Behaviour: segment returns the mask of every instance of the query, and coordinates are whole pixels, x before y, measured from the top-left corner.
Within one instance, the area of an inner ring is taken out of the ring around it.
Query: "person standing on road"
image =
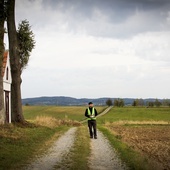
[[[88,124],[90,136],[90,138],[93,138],[93,136],[96,140],[97,138],[97,132],[96,125],[97,127],[96,118],[97,114],[98,116],[97,110],[93,107],[93,103],[91,102],[88,103],[89,107],[86,109],[85,114],[85,115],[88,119]]]

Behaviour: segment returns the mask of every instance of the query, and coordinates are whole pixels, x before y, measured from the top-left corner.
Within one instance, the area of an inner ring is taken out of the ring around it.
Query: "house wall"
[[[5,70],[3,78],[3,83],[4,97],[4,106],[6,106],[5,101],[5,93],[8,92],[9,94],[9,123],[11,123],[11,84],[12,82],[11,71],[10,67],[9,54],[8,57]],[[8,72],[7,70],[8,67]]]
[[[11,92],[7,91],[9,92],[9,109],[8,107],[9,111],[9,122],[7,123],[11,123]],[[5,90],[4,93],[4,106],[6,106],[5,101]]]
[[[8,57],[5,70],[3,78],[4,86],[4,90],[11,91],[11,85],[12,81],[11,72],[10,66],[9,55]],[[6,79],[7,77],[7,67],[8,69],[8,79]]]

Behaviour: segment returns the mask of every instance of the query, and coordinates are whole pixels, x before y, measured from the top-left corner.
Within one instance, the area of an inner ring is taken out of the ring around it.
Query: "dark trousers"
[[[97,125],[96,120],[88,120],[88,125],[89,129],[90,137],[97,137],[97,131],[96,127]]]

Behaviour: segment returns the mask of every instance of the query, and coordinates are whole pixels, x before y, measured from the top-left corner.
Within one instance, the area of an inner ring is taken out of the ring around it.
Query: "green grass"
[[[84,115],[86,107],[80,106],[47,106],[24,106],[23,109],[25,119],[29,120],[33,120],[38,116],[48,116],[53,117],[57,119],[67,119],[80,121],[85,119],[85,117]],[[94,108],[96,108],[98,112],[100,112],[105,108],[103,107],[98,107],[98,106]]]
[[[125,107],[123,108],[112,108],[110,112],[107,114],[103,116],[98,118],[98,123],[100,123],[102,124],[106,122],[111,122],[122,121],[166,121],[170,122],[170,108],[137,108],[129,107]]]
[[[39,126],[35,126],[33,125],[28,127],[22,127],[14,125],[10,124],[12,125],[1,126],[0,141],[0,169],[3,170],[8,169],[10,170],[19,169],[27,163],[29,163],[31,157],[32,159],[33,155],[35,155],[41,153],[46,147],[46,142],[52,140],[53,136],[54,137],[56,138],[69,128],[64,126],[52,129],[50,128]]]
[[[57,139],[57,137],[65,132],[70,126],[64,126],[62,125],[58,127],[37,126],[35,125],[25,127],[21,127],[13,124],[5,126],[1,126],[0,137],[0,170],[7,169],[18,169],[30,162],[33,155],[40,154],[44,150],[49,147],[52,141]],[[104,128],[104,123],[108,122],[125,121],[170,121],[170,108],[141,108],[125,107],[123,108],[114,108],[107,114],[97,119],[98,124],[99,128],[110,141],[115,148],[119,151],[122,159],[127,162],[128,166],[132,169],[140,169],[141,164],[146,163],[146,170],[147,168],[147,164],[145,159],[138,153],[134,151],[114,136],[108,129]],[[23,106],[24,115],[25,119],[34,122],[38,116],[50,117],[63,120],[67,119],[80,121],[85,119],[84,114],[86,107],[79,106],[81,107],[72,106],[68,107],[50,106]],[[86,129],[87,125],[78,127],[76,142],[71,154],[71,158],[74,160],[72,165],[73,169],[82,166],[81,169],[87,169],[87,158],[90,152],[89,147],[88,129]],[[105,108],[103,107],[95,107],[100,112]]]
[[[52,141],[57,139],[57,137],[61,135],[72,126],[75,125],[71,122],[64,126],[63,124],[54,126],[48,126],[48,120],[55,120],[53,119],[61,120],[75,120],[79,121],[85,119],[84,114],[86,107],[75,107],[77,106],[72,107],[40,106],[24,106],[23,108],[25,120],[33,122],[33,123],[26,127],[18,125],[8,124],[10,125],[0,126],[1,131],[0,132],[0,170],[8,169],[16,170],[14,169],[19,169],[24,166],[28,163],[31,162],[31,158],[33,158],[33,155],[40,154],[49,147]],[[36,121],[35,121],[37,117],[41,117],[40,120],[45,122],[43,125],[35,125]],[[102,111],[104,107],[96,107],[99,113]],[[77,139],[79,142],[83,140],[79,137]],[[80,126],[80,131],[84,130]],[[88,148],[88,144],[83,146]],[[75,145],[79,146],[80,142]],[[77,160],[76,156],[72,156]],[[75,147],[75,154],[77,151]],[[48,119],[50,116],[52,119]],[[86,151],[84,155],[87,155]],[[55,124],[55,122],[50,122]],[[89,150],[87,148],[87,153]],[[84,160],[84,157],[81,158]]]
[[[72,165],[70,169],[73,170],[79,169],[84,170],[90,169],[88,167],[88,159],[90,155],[90,140],[88,132],[87,126],[80,126],[77,131],[75,143],[74,148],[73,147],[71,157],[73,161],[72,160]]]

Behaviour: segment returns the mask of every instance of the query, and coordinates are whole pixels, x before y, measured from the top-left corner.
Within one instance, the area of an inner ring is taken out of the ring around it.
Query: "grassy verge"
[[[107,137],[111,144],[117,151],[119,154],[122,161],[126,163],[130,170],[147,170],[152,169],[149,164],[146,158],[141,155],[141,154],[136,151],[135,151],[120,140],[113,135],[109,130],[102,126],[98,126],[99,130],[101,130],[106,137]]]
[[[49,147],[50,143],[68,129],[69,128],[65,126],[55,127],[57,128],[52,128],[40,126],[30,125],[26,127],[22,127],[15,125],[11,124],[9,125],[1,126],[0,129],[1,129],[0,134],[0,168],[1,170],[8,169],[13,169],[11,170],[20,169],[24,166],[28,164],[31,160],[32,157],[38,154],[40,154],[48,147]]]

